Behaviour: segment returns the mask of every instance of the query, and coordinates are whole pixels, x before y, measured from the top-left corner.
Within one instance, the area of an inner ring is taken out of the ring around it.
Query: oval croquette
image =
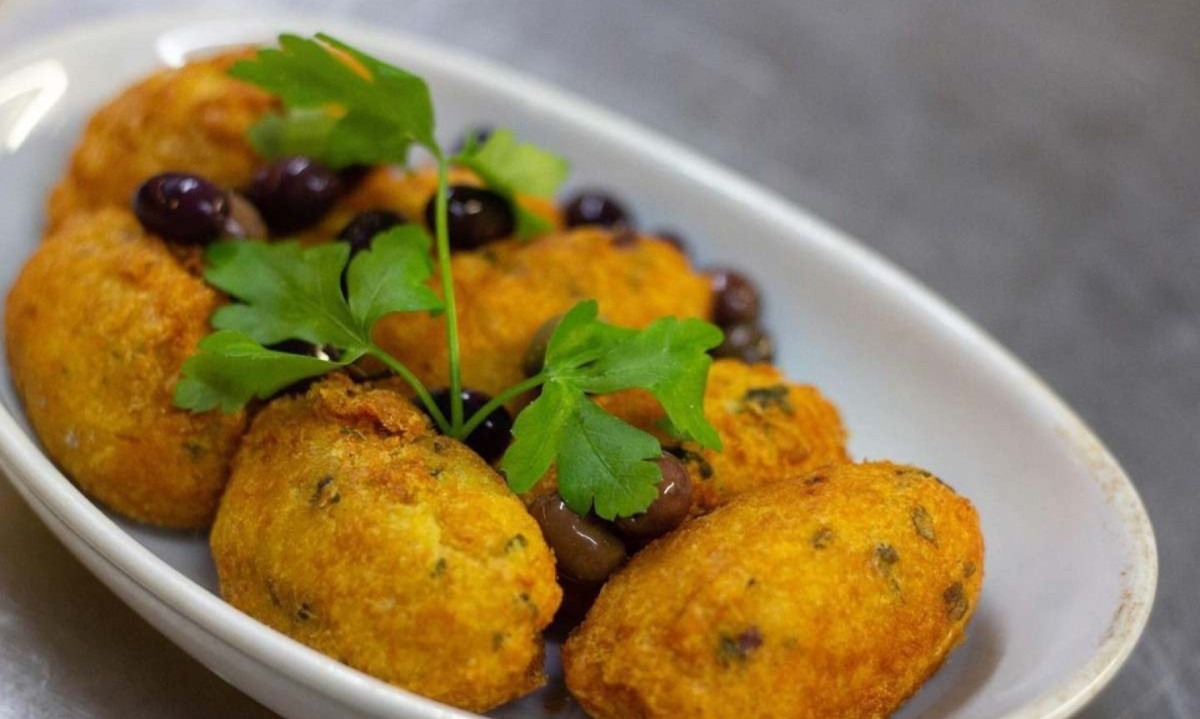
[[[245,419],[243,411],[228,415],[215,411],[196,414],[172,406],[172,394],[182,366],[210,331],[209,316],[224,300],[220,294],[189,273],[161,240],[145,233],[129,211],[111,208],[76,216],[42,243],[19,275],[9,295],[6,311],[6,340],[11,374],[28,416],[49,456],[86,492],[119,513],[151,524],[187,528],[206,527],[212,520]]]
[[[747,493],[646,548],[606,584],[588,615],[563,648],[567,687],[595,719],[707,718],[877,719],[889,715],[927,679],[961,640],[978,598],[982,579],[983,544],[977,515],[971,504],[924,470],[884,462],[833,466],[819,474],[778,482]]]
[[[432,431],[424,414],[396,391],[353,384],[342,375],[333,375],[302,396],[276,399],[258,414],[242,443],[210,539],[223,597],[239,609],[304,643],[355,668],[428,697],[479,712],[526,694],[544,682],[542,629],[549,623],[561,599],[552,557],[536,524],[495,472],[464,445]]]
[[[166,171],[195,173],[225,188],[237,189],[247,185],[261,160],[247,140],[246,130],[280,104],[272,95],[227,75],[226,71],[235,61],[253,56],[248,48],[188,62],[181,67],[160,70],[123,91],[98,110],[89,121],[71,157],[67,172],[52,192],[48,205],[48,227],[52,231],[74,213],[110,206],[127,207],[136,188],[147,178]]]

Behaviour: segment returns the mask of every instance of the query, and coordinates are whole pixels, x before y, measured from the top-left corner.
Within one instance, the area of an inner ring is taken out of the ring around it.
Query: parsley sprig
[[[565,160],[536,146],[519,142],[511,131],[500,128],[483,144],[470,141],[460,153],[448,157],[435,140],[433,107],[428,86],[422,79],[323,34],[311,39],[282,34],[278,46],[232,66],[230,73],[280,96],[286,112],[263,119],[249,133],[252,144],[267,157],[302,153],[336,167],[363,164],[404,164],[413,145],[430,152],[438,169],[433,248],[424,230],[409,224],[375,236],[370,249],[350,258],[350,247],[342,242],[305,248],[294,242],[224,242],[208,248],[206,280],[239,301],[221,308],[211,317],[215,332],[200,343],[199,352],[187,361],[175,390],[175,404],[196,411],[235,411],[254,398],[264,399],[290,385],[373,356],[406,381],[444,433],[462,439],[507,401],[540,387],[542,393],[515,418],[514,441],[499,463],[514,491],[525,492],[556,464],[559,492],[570,507],[581,514],[593,509],[607,519],[642,512],[656,496],[661,448],[657,438],[605,412],[591,397],[629,388],[647,389],[660,402],[676,435],[716,449],[721,441],[703,416],[702,400],[710,361],[707,351],[721,342],[721,331],[702,320],[663,318],[639,331],[601,323],[595,300],[580,302],[564,316],[549,341],[542,371],[502,392],[470,418],[462,416],[460,347],[447,222],[448,171],[452,163],[470,168],[487,186],[509,199],[517,214],[517,234],[527,237],[549,229],[544,220],[521,207],[516,195],[552,196],[568,175]],[[445,312],[450,370],[450,414],[444,415],[421,380],[371,339],[374,323],[390,313]],[[271,350],[268,346],[292,338],[337,350],[328,360]],[[435,274],[442,294],[432,291]]]

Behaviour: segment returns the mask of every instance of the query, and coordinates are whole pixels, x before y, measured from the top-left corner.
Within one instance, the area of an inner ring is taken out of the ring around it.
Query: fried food
[[[172,527],[205,527],[211,522],[234,450],[245,423],[244,414],[193,413],[172,407],[172,391],[184,361],[195,352],[198,342],[210,332],[209,317],[223,297],[188,272],[162,241],[145,233],[130,212],[113,208],[75,217],[46,239],[23,269],[9,295],[6,310],[6,341],[12,376],[29,418],[50,457],[86,492],[119,513],[141,521]]]
[[[596,228],[583,228],[533,239],[496,242],[479,251],[457,253],[452,261],[459,320],[463,385],[493,395],[525,379],[522,357],[536,332],[546,321],[565,313],[580,300],[597,299],[601,317],[612,324],[640,328],[663,316],[708,317],[713,297],[708,279],[691,269],[686,258],[671,244],[651,238],[615,238],[611,232]],[[448,386],[448,352],[445,340],[445,317],[411,313],[387,316],[375,326],[375,341],[410,369],[429,387]]]
[[[884,462],[835,466],[814,475],[775,483],[745,494],[646,548],[605,586],[585,621],[563,647],[567,687],[595,719],[707,718],[873,719],[889,715],[928,678],[961,640],[978,598],[982,579],[983,544],[978,517],[970,503],[924,470]]]
[[[426,417],[398,392],[356,384],[336,374],[301,396],[276,399],[256,417],[242,444],[210,538],[224,598],[253,617],[346,664],[420,694],[470,710],[482,711],[525,694],[544,682],[542,628],[549,623],[560,600],[553,559],[536,524],[494,471],[462,444],[433,432]]]
[[[73,213],[112,205],[126,207],[139,184],[152,175],[168,171],[197,173],[226,188],[239,188],[248,184],[260,160],[246,139],[246,130],[266,113],[279,108],[278,100],[260,89],[228,76],[225,71],[237,60],[252,56],[252,50],[236,50],[157,72],[122,92],[92,116],[71,158],[67,173],[52,192],[48,207],[48,227],[52,231]]]
[[[692,483],[692,515],[708,512],[745,491],[821,467],[850,461],[846,448],[846,433],[836,407],[813,386],[790,383],[778,368],[765,364],[747,364],[738,360],[718,359],[710,368],[704,401],[705,416],[721,438],[723,449],[717,452],[686,441],[680,446],[662,429],[666,414],[650,393],[642,390],[630,390],[597,397],[597,402],[609,412],[635,426],[657,435],[661,442],[681,456]],[[528,502],[555,487],[554,470],[524,497]]]

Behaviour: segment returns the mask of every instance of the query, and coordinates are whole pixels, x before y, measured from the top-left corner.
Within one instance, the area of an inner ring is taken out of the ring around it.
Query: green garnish
[[[371,329],[379,318],[394,311],[441,311],[443,303],[428,285],[433,272],[428,235],[413,225],[396,227],[374,237],[371,247],[350,261],[347,276],[348,299],[342,294],[341,279],[351,248],[343,242],[303,248],[296,243],[223,242],[212,245],[205,254],[209,265],[204,278],[211,284],[243,302],[220,307],[210,320],[218,332],[201,342],[200,352],[184,363],[182,377],[175,390],[176,405],[201,412],[219,405],[226,412],[240,408],[252,397],[265,398],[296,381],[316,377],[370,355],[382,361],[408,381],[445,433],[452,430],[422,384],[371,339]],[[339,361],[328,361],[269,350],[262,347],[292,338],[338,349]]]
[[[560,496],[575,512],[583,514],[594,506],[596,513],[605,519],[637,513],[653,502],[661,473],[653,461],[662,454],[657,438],[601,410],[588,396],[633,388],[648,389],[662,405],[675,427],[687,427],[687,434],[705,447],[720,448],[720,438],[703,417],[702,402],[710,359],[705,351],[721,343],[722,333],[709,323],[693,319],[661,318],[643,330],[619,328],[597,321],[598,306],[594,300],[582,302],[565,315],[549,342],[543,371],[529,382],[543,383],[542,394],[517,417],[513,430],[515,440],[500,462],[510,485],[518,493],[529,490],[557,461]]]
[[[472,135],[467,145],[452,161],[470,168],[492,189],[507,198],[515,210],[518,236],[526,238],[551,229],[551,224],[539,216],[521,207],[516,198],[517,190],[536,196],[552,196],[570,173],[568,163],[562,158],[530,144],[519,143],[511,130],[499,129],[494,132],[481,147]]]
[[[514,420],[514,441],[499,463],[514,491],[525,492],[557,462],[559,494],[576,513],[592,510],[606,519],[640,513],[654,500],[662,472],[655,463],[662,451],[657,438],[605,412],[590,396],[632,388],[648,389],[664,408],[674,435],[719,449],[720,438],[703,416],[703,398],[710,358],[705,352],[721,343],[721,330],[701,320],[664,318],[639,331],[600,323],[596,301],[581,302],[565,315],[549,341],[542,372],[502,392],[471,417],[463,417],[458,329],[447,226],[448,167],[464,165],[513,204],[522,238],[549,228],[545,222],[516,203],[517,193],[551,197],[567,176],[566,161],[500,128],[483,145],[472,141],[456,156],[448,158],[434,138],[434,116],[429,90],[423,79],[389,65],[323,34],[311,39],[282,34],[279,48],[260,51],[256,59],[237,62],[229,73],[279,95],[287,111],[263,119],[249,131],[251,142],[265,157],[304,154],[332,166],[403,164],[413,144],[432,153],[438,172],[434,230],[440,298],[431,288],[435,270],[429,237],[415,225],[401,226],[375,236],[371,248],[351,259],[345,242],[304,248],[295,243],[219,242],[208,249],[206,280],[241,302],[220,308],[211,318],[217,331],[199,344],[200,351],[186,362],[174,396],[175,405],[195,411],[235,411],[257,396],[261,400],[300,380],[316,377],[371,355],[409,383],[443,433],[463,440],[499,406],[539,386],[543,392]],[[417,311],[446,312],[451,411],[446,417],[417,376],[372,341],[373,325],[387,313]],[[329,360],[274,351],[264,346],[293,338],[337,350]]]
[[[307,155],[336,168],[354,164],[405,164],[410,146],[415,143],[431,149],[436,148],[432,103],[428,87],[423,79],[370,57],[326,35],[318,34],[314,40],[286,34],[279,36],[280,47],[260,50],[255,59],[237,62],[229,71],[232,76],[251,82],[278,96],[289,110],[285,116],[269,116],[252,130],[251,137],[269,158],[279,148]],[[327,44],[357,61],[366,76],[329,50]],[[314,111],[320,111],[333,120],[320,124]],[[298,139],[306,137],[316,146],[297,147]]]

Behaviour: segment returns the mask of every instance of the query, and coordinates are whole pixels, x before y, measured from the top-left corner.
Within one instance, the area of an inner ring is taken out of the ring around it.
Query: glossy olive
[[[458,250],[471,250],[512,235],[517,224],[513,208],[508,200],[497,193],[487,189],[463,185],[450,186],[447,198],[447,225],[449,240],[452,247]],[[429,199],[424,212],[426,225],[431,233],[436,233],[436,194]]]
[[[230,205],[227,193],[213,183],[199,176],[183,173],[163,173],[152,177],[141,184],[134,194],[133,209],[140,223],[147,231],[170,241],[187,244],[206,244],[216,239],[222,232],[230,212]]]
[[[761,302],[759,290],[753,281],[737,271],[723,268],[709,272],[714,293],[713,318],[718,325],[728,327],[738,324],[753,322],[759,318],[761,311]]]
[[[662,478],[658,486],[658,496],[644,512],[628,517],[618,518],[615,522],[616,527],[627,536],[641,540],[651,539],[664,535],[679,526],[688,515],[691,506],[692,486],[688,473],[682,463],[671,455],[664,453],[658,464],[662,473]]]
[[[602,582],[625,562],[627,555],[624,544],[610,529],[608,524],[593,516],[582,517],[571,510],[555,491],[539,497],[530,508],[530,513],[538,523],[548,544],[555,553],[557,568],[560,575],[579,582]]]
[[[769,333],[756,322],[737,324],[723,328],[725,335],[723,342],[710,352],[714,357],[738,359],[748,363],[770,362],[774,359],[775,347],[774,342]]]
[[[613,228],[631,228],[635,226],[631,213],[618,201],[606,193],[588,189],[571,197],[564,206],[564,222],[568,228],[591,225]]]
[[[507,409],[501,406],[488,415],[465,439],[464,443],[490,464],[502,455],[511,441],[512,418]],[[471,389],[463,388],[460,393],[463,401],[463,413],[464,421],[468,420],[492,399],[485,393]],[[451,395],[449,389],[441,389],[432,395],[435,404],[448,420],[451,415]]]
[[[375,209],[361,212],[350,221],[337,235],[338,240],[349,243],[351,247],[351,256],[369,248],[374,237],[378,234],[398,225],[405,224],[404,218],[395,212],[385,209]]]
[[[271,230],[277,234],[289,234],[306,228],[317,222],[342,195],[344,186],[340,175],[319,162],[303,156],[279,158],[259,169],[245,194],[255,205]]]
[[[266,347],[275,351],[312,357],[328,361],[338,361],[342,355],[337,349],[329,345],[315,345],[306,341],[297,339],[289,339]]]

